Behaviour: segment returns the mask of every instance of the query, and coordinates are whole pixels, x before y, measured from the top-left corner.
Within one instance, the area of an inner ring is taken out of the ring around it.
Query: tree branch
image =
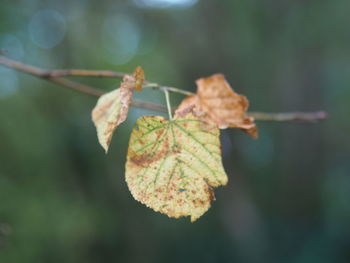
[[[105,93],[104,91],[73,81],[57,76],[66,76],[70,75],[81,76],[80,73],[88,72],[88,76],[92,76],[91,72],[94,72],[94,76],[105,77],[108,75],[108,71],[96,71],[74,70],[46,70],[36,67],[28,65],[0,56],[0,64],[13,69],[50,81],[57,84],[86,94],[95,96],[99,97]],[[142,108],[158,111],[166,112],[167,111],[166,107],[159,105],[147,102],[133,100],[131,104],[132,106]],[[121,77],[126,74],[121,73],[109,72],[115,74],[114,77]],[[111,75],[108,76],[112,77]]]
[[[126,75],[128,75],[129,74],[118,72],[109,71],[103,70],[92,70],[72,69],[65,69],[61,70],[56,70],[46,71],[46,77],[54,77],[73,76],[94,77],[101,77],[118,78],[122,78]]]
[[[84,84],[69,80],[62,77],[69,76],[100,77],[121,78],[128,74],[119,72],[100,70],[65,69],[61,70],[47,70],[26,64],[1,56],[0,57],[0,64],[5,66],[46,80],[77,91],[87,94],[99,97],[105,93],[103,90],[97,89]],[[295,121],[316,122],[325,119],[327,116],[325,112],[320,111],[318,112],[303,112],[281,113],[248,112],[248,115],[255,118],[255,120],[264,121]],[[167,108],[163,106],[147,102],[133,100],[131,104],[132,106],[156,111],[167,112]],[[144,88],[155,88],[183,94],[184,95],[191,95],[191,92],[172,87],[163,86],[156,83],[145,81]]]
[[[254,117],[255,120],[264,121],[291,121],[312,122],[317,122],[323,120],[327,118],[327,116],[326,112],[322,111],[317,111],[319,112],[298,112],[278,113],[274,113],[252,112],[248,112],[248,116]]]

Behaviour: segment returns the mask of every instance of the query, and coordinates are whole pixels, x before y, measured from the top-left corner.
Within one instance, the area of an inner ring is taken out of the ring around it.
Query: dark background
[[[350,139],[350,103],[350,0],[224,0],[138,0],[132,1],[94,0],[0,0],[0,48],[7,50],[7,57],[46,68],[72,68],[103,69],[130,72],[139,64],[143,67],[149,80],[194,91],[197,78],[220,72],[225,74],[235,90],[249,97],[252,111],[280,112],[326,110],[329,114],[329,120],[318,124],[307,124],[258,122],[261,137],[255,141],[236,129],[222,132],[224,166],[230,179],[229,184],[216,190],[217,200],[209,211],[194,224],[187,218],[176,220],[152,211],[133,199],[124,180],[124,166],[129,134],[133,124],[140,115],[159,113],[133,108],[127,121],[116,132],[108,156],[98,144],[90,113],[96,102],[94,98],[0,66],[0,262],[240,262],[341,263],[350,262]],[[76,79],[107,91],[117,87],[118,79]],[[164,105],[164,95],[156,91],[146,91],[137,97]],[[182,96],[171,95],[173,105],[178,104]]]

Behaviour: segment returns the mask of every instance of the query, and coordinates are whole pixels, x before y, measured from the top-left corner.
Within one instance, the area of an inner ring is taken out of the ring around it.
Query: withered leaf
[[[222,129],[229,128],[238,128],[243,130],[255,138],[257,137],[257,129],[254,122],[254,118],[247,116],[246,112],[249,105],[247,98],[234,92],[222,74],[216,74],[209,77],[196,80],[197,88],[197,93],[184,99],[176,111],[176,116],[182,116],[188,112],[192,112],[201,118],[201,120],[208,122],[213,122],[218,125],[218,127]]]
[[[134,80],[135,78],[135,83],[134,88],[135,90],[140,91],[142,90],[142,85],[145,79],[145,75],[143,70],[139,65],[135,70],[133,74]]]
[[[143,71],[141,67],[137,67],[135,71],[132,76],[128,75],[125,76],[119,88],[103,95],[99,98],[97,103],[95,107],[92,112],[92,119],[96,127],[99,142],[104,149],[107,154],[113,134],[118,125],[119,125],[126,120],[134,89],[140,90],[144,79],[144,75]]]
[[[212,188],[227,184],[228,179],[222,165],[220,143],[219,136],[220,132],[216,125],[207,125],[192,115],[192,114],[182,117],[178,117],[170,121],[158,116],[145,116],[138,119],[132,132],[129,144],[126,167],[126,180],[129,188],[134,198],[149,207],[171,217],[178,218],[184,216],[190,216],[192,222],[204,214],[210,207],[211,201],[215,199]]]

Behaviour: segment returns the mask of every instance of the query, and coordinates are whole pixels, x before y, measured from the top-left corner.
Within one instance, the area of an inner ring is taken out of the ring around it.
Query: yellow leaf
[[[176,116],[182,116],[192,111],[195,115],[200,116],[203,121],[216,123],[221,129],[230,128],[238,128],[243,130],[255,138],[257,137],[257,129],[253,118],[246,115],[246,112],[249,106],[249,103],[246,97],[238,94],[234,92],[222,74],[216,74],[209,77],[200,79],[196,81],[197,87],[197,94],[186,97],[175,112]]]
[[[219,136],[220,132],[216,125],[209,125],[190,114],[184,117],[179,117],[170,121],[158,116],[146,116],[139,118],[132,132],[129,144],[126,167],[126,180],[130,191],[135,199],[155,210],[175,218],[190,216],[192,223],[209,209],[211,201],[215,199],[212,188],[227,184],[228,179],[222,165],[220,143]]]
[[[96,127],[99,142],[104,149],[107,154],[113,134],[118,125],[125,121],[127,117],[128,111],[131,101],[135,84],[135,79],[131,76],[125,76],[122,83],[120,88],[112,91],[101,96],[98,100],[97,104],[92,112],[92,119]]]

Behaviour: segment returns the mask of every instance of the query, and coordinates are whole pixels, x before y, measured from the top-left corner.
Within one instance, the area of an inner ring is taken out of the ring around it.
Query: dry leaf
[[[211,201],[215,199],[212,188],[227,184],[228,179],[222,165],[220,143],[219,136],[220,132],[216,125],[205,125],[197,118],[190,114],[183,118],[179,117],[171,121],[157,116],[149,116],[141,117],[137,122],[130,139],[126,167],[126,180],[130,191],[135,199],[155,210],[175,218],[190,216],[192,223],[209,209]]]
[[[118,125],[126,120],[134,89],[140,90],[144,79],[144,75],[143,71],[141,67],[137,67],[135,71],[132,76],[126,75],[123,79],[120,88],[112,91],[101,96],[98,100],[97,104],[92,112],[92,119],[96,127],[99,142],[106,152],[107,153],[114,132]]]
[[[133,74],[134,80],[135,78],[135,83],[134,88],[135,90],[140,91],[142,90],[142,85],[145,79],[145,75],[143,70],[139,65],[135,70]]]
[[[240,95],[234,92],[222,74],[216,74],[209,77],[200,79],[196,81],[197,87],[197,91],[196,95],[192,95],[185,98],[176,111],[176,116],[182,116],[192,111],[195,115],[199,115],[203,121],[216,123],[221,129],[230,128],[238,128],[243,130],[255,138],[257,137],[257,130],[253,118],[246,115],[249,103],[245,96]]]

